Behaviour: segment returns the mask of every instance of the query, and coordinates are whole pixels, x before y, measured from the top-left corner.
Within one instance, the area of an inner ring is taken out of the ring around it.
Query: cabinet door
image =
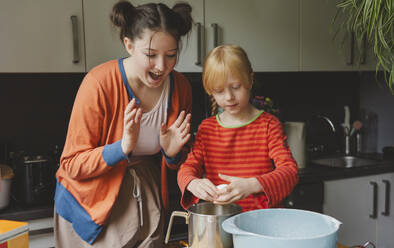
[[[87,70],[89,70],[95,66],[109,60],[128,56],[128,55],[119,37],[119,31],[112,26],[109,17],[112,10],[112,7],[118,0],[84,0],[85,39],[86,41],[86,50]],[[182,72],[198,72],[202,71],[201,65],[196,65],[197,59],[199,54],[197,52],[198,45],[197,36],[197,25],[195,25],[188,40],[185,36],[182,46],[182,50],[177,64],[175,69]],[[189,2],[193,9],[192,13],[195,23],[199,23],[203,24],[203,0],[194,0]],[[152,2],[161,2],[167,4],[170,8],[178,1],[174,0],[137,0],[131,2],[136,6],[140,4]]]
[[[119,1],[115,0],[84,0],[83,10],[84,12],[85,39],[86,49],[86,66],[87,71],[91,70],[94,67],[102,63],[110,60],[128,56],[128,55],[120,39],[118,30],[113,27],[110,21],[110,15],[112,10],[112,6]]]
[[[382,174],[384,175],[379,176],[377,180],[379,184],[379,193],[378,200],[379,198],[378,209],[379,209],[378,214],[378,229],[377,234],[378,236],[377,247],[382,248],[390,248],[394,247],[394,238],[393,234],[394,226],[394,187],[393,189],[394,181],[394,173]]]
[[[357,245],[365,243],[365,241],[371,241],[376,244],[376,233],[377,223],[376,219],[370,217],[373,211],[373,200],[374,192],[372,183],[377,183],[376,176],[368,176],[366,177],[362,177],[347,179],[330,181],[324,182],[324,196],[323,213],[333,217],[337,219],[343,223],[340,228],[338,234],[338,242],[339,242],[345,245]]]
[[[50,217],[49,218],[45,218],[30,220],[28,221],[29,229],[29,248],[46,248],[55,247],[55,244],[53,230],[53,219],[54,218]]]
[[[340,1],[336,0],[332,1],[322,0],[300,0],[300,24],[301,40],[300,53],[301,51],[300,68],[303,71],[328,71],[365,70],[374,70],[376,64],[370,49],[363,62],[359,67],[357,66],[358,54],[355,41],[354,44],[353,56],[351,52],[351,42],[349,39],[343,42],[345,32],[339,32],[334,41],[334,34],[340,24],[345,19],[339,18],[335,25],[331,24],[337,11],[336,4]],[[353,57],[353,61],[350,60]]]
[[[289,0],[247,0],[243,1],[235,0],[205,0],[205,14],[206,46],[208,51],[212,49],[215,45],[214,25],[217,24],[218,29],[217,36],[217,44],[234,44],[242,46],[248,54],[254,71],[297,71],[299,59],[299,0],[287,1]]]
[[[9,0],[2,0],[0,10],[0,45],[0,72],[81,72],[85,71],[83,32],[82,7],[82,0],[77,0],[60,1],[46,0],[33,1],[31,0],[21,0],[17,1]],[[72,20],[71,16],[75,16],[76,40],[77,46],[74,46],[73,29]],[[74,58],[74,48],[76,50]]]

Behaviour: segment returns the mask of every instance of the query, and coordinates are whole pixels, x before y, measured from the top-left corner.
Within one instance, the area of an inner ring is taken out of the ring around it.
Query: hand
[[[260,182],[255,178],[246,178],[236,177],[220,174],[219,173],[219,177],[224,180],[231,182],[227,186],[219,190],[219,196],[215,199],[214,204],[229,204],[245,198],[251,194],[262,192],[262,188]]]
[[[175,157],[181,149],[191,137],[190,133],[190,126],[191,114],[186,115],[185,111],[182,111],[175,122],[167,129],[166,125],[163,123],[161,127],[160,138],[160,144],[163,149],[165,153],[168,157]]]
[[[142,110],[141,108],[137,106],[135,97],[129,103],[126,108],[124,114],[124,122],[123,135],[121,143],[122,150],[125,155],[129,154],[134,149],[136,144],[138,140],[140,128],[140,123],[142,115]]]
[[[218,190],[216,186],[208,179],[204,178],[205,179],[194,179],[188,184],[187,189],[189,191],[196,197],[203,200],[212,202],[213,201],[218,197]]]

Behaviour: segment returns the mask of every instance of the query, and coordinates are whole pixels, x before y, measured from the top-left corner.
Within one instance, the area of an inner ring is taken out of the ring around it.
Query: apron
[[[106,225],[101,232],[95,242],[91,245],[81,239],[74,231],[71,223],[56,214],[56,208],[54,215],[55,242],[57,248],[88,248],[92,247],[99,248],[158,248],[163,247],[163,238],[165,218],[160,197],[160,176],[161,154],[150,156],[135,156],[129,163],[124,176],[117,200],[116,200]]]

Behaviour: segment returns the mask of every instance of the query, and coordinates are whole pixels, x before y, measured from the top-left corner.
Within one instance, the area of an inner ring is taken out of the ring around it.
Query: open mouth
[[[163,75],[163,73],[151,72],[149,72],[150,77],[154,80],[156,81],[161,79]]]

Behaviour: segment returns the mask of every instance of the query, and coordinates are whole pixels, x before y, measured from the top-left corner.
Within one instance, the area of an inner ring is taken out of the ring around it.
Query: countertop
[[[322,166],[310,163],[304,168],[299,168],[299,184],[305,184],[324,181],[356,177],[379,174],[394,172],[394,161],[386,161],[382,160],[376,164],[368,166],[349,168],[337,168]],[[4,219],[25,221],[29,220],[49,217],[53,217],[53,205],[35,206],[22,206],[11,200],[10,204],[7,208],[0,210],[0,219]]]
[[[26,221],[36,219],[51,217],[53,216],[53,204],[49,205],[48,204],[42,205],[30,206],[26,206],[19,204],[15,201],[11,199],[9,205],[4,209],[0,210],[0,219],[14,220],[19,221]]]
[[[377,164],[372,164],[368,166],[355,167],[349,168],[338,168],[325,166],[309,163],[307,167],[299,169],[299,184],[303,184],[310,183],[333,180],[349,178],[380,174],[394,172],[394,161],[384,160],[378,160]]]

